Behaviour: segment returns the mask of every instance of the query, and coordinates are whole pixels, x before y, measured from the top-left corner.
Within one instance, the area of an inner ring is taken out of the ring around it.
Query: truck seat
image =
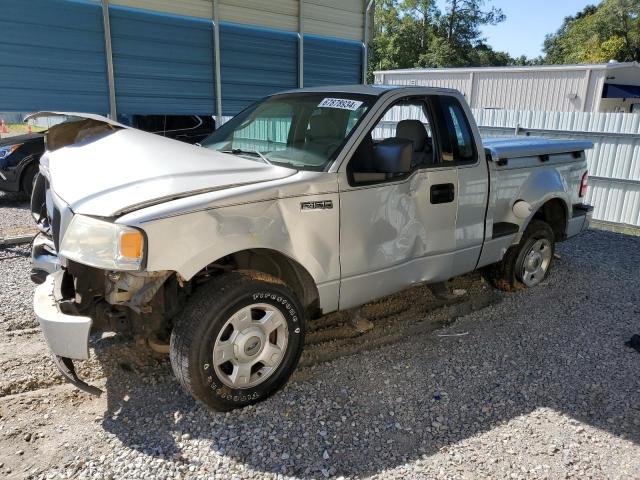
[[[418,120],[407,119],[399,121],[396,128],[396,138],[400,138],[412,141],[414,151],[412,161],[412,168],[423,165],[432,160],[432,150],[431,141],[424,125]]]
[[[305,143],[303,148],[306,153],[305,157],[313,159],[316,158],[318,165],[326,162],[329,156],[339,147],[343,140],[344,136],[339,125],[330,119],[328,115],[320,115],[311,117],[308,130],[305,135]]]

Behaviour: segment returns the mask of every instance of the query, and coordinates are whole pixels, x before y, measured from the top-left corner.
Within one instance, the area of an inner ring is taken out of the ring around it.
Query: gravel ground
[[[547,281],[538,287],[508,295],[490,289],[477,274],[456,279],[452,286],[467,293],[451,302],[436,301],[426,288],[415,288],[368,306],[362,311],[376,327],[362,336],[349,327],[344,314],[331,315],[314,323],[301,367],[283,391],[259,405],[225,414],[208,413],[181,391],[172,376],[167,359],[139,350],[120,337],[92,338],[93,359],[80,365],[80,373],[107,392],[100,397],[90,397],[61,382],[50,363],[28,307],[32,288],[24,279],[28,273],[27,249],[0,250],[0,329],[0,476],[11,478],[321,478],[329,477],[420,478],[640,478],[640,354],[623,344],[634,333],[640,333],[640,238],[592,231],[559,246],[560,257]]]
[[[0,238],[6,237],[23,235],[33,233],[37,233],[34,222],[29,213],[29,200],[25,195],[21,194],[0,192]]]

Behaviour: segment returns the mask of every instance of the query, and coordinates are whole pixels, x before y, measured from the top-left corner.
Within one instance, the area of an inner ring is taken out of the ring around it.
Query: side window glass
[[[372,137],[374,141],[381,141],[387,138],[391,138],[396,136],[396,130],[399,122],[406,120],[422,123],[425,128],[427,137],[431,138],[431,130],[430,123],[426,115],[424,102],[412,103],[414,104],[402,102],[394,105],[385,113],[372,132]]]
[[[464,111],[457,100],[453,97],[441,96],[434,97],[433,106],[441,151],[441,159],[444,164],[448,162],[463,163],[468,163],[475,162],[476,156],[474,140],[468,120]]]
[[[352,181],[357,184],[375,183],[398,180],[409,176],[413,171],[434,165],[434,154],[431,125],[427,109],[427,97],[408,97],[393,104],[382,116],[370,132],[364,137],[350,161],[348,167]]]

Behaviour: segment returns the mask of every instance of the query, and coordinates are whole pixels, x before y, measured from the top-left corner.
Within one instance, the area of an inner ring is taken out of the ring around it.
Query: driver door
[[[454,162],[444,163],[440,161],[441,153],[433,133],[429,97],[406,97],[391,105],[372,130],[364,135],[357,150],[348,161],[346,169],[340,176],[340,256],[341,268],[340,309],[351,308],[422,282],[446,280],[451,276],[458,205],[458,171]],[[389,138],[407,138],[413,142],[415,159],[408,174],[388,179],[376,172],[361,176],[359,171],[368,161],[379,142]]]

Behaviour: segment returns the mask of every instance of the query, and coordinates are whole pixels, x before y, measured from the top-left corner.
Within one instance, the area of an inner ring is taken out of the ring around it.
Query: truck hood
[[[100,132],[95,135],[46,153],[41,160],[41,170],[49,178],[51,188],[76,213],[104,217],[112,217],[134,210],[185,196],[254,183],[280,179],[295,174],[295,170],[263,163],[191,145],[141,131],[112,124],[115,129]]]

